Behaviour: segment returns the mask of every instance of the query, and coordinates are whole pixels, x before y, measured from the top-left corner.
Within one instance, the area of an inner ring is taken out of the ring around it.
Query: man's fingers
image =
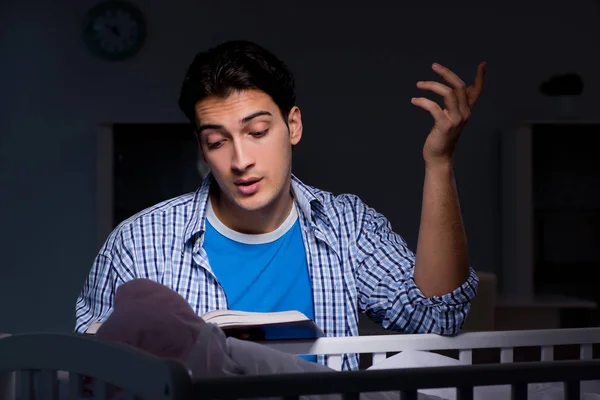
[[[440,122],[444,119],[446,119],[446,115],[437,103],[429,99],[422,97],[414,97],[411,99],[411,103],[430,112],[436,122]]]
[[[477,72],[474,84],[468,87],[467,90],[468,99],[469,103],[469,107],[472,108],[478,99],[481,94],[483,90],[484,81],[486,70],[486,64],[487,63],[483,62],[478,65]]]
[[[424,90],[428,90],[438,94],[443,97],[449,116],[454,123],[459,123],[464,119],[461,111],[459,105],[458,99],[455,92],[449,87],[438,82],[432,81],[422,81],[417,83],[417,87]]]
[[[466,84],[461,78],[448,68],[444,66],[437,63],[432,64],[432,69],[447,81],[452,87],[454,91],[458,101],[458,107],[460,111],[464,118],[468,118],[470,114],[470,109],[468,97],[466,89]]]

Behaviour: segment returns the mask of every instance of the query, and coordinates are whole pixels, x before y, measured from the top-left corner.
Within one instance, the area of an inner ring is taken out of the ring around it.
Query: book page
[[[221,327],[241,325],[258,325],[284,323],[304,321],[310,320],[302,313],[298,311],[291,311],[264,313],[256,312],[249,312],[225,310],[216,310],[203,315],[202,318],[205,322],[213,323]]]

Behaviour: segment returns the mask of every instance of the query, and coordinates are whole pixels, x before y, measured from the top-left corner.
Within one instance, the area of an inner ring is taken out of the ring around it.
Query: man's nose
[[[234,143],[234,149],[232,157],[232,161],[231,165],[233,170],[239,172],[243,172],[250,167],[254,165],[254,159],[249,151],[243,144],[238,141],[237,143]]]

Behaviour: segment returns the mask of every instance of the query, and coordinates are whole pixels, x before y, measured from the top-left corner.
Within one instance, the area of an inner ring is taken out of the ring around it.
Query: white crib
[[[183,366],[157,358],[128,347],[104,343],[90,337],[72,334],[35,334],[10,336],[0,339],[0,372],[11,378],[3,382],[18,383],[17,387],[3,388],[0,394],[25,400],[41,397],[54,400],[59,398],[56,388],[58,372],[68,373],[70,377],[83,375],[95,378],[94,398],[105,399],[109,397],[108,385],[116,385],[124,390],[127,398],[148,398],[166,400],[226,398],[242,398],[278,396],[292,398],[307,395],[339,393],[350,399],[359,399],[359,393],[393,391],[400,393],[401,398],[416,398],[418,389],[456,387],[457,398],[473,399],[473,387],[483,385],[513,385],[512,398],[527,398],[527,384],[535,382],[565,382],[565,398],[579,398],[579,381],[600,380],[600,360],[594,359],[593,344],[600,344],[600,328],[464,333],[455,337],[442,337],[430,334],[368,336],[280,342],[270,342],[269,346],[282,351],[295,354],[329,354],[329,367],[339,371],[343,353],[372,354],[373,365],[384,361],[389,354],[412,350],[423,351],[458,351],[458,359],[463,365],[451,367],[432,367],[397,370],[359,371],[253,377],[238,377],[192,380]],[[500,364],[471,365],[476,349],[499,349]],[[514,362],[513,352],[520,347],[537,347],[540,353],[540,361],[530,363]],[[572,345],[579,348],[578,360],[556,361],[554,355],[555,346]],[[78,380],[68,379],[69,399],[82,398],[82,387]],[[43,383],[41,393],[34,393],[30,386],[32,373],[40,373]]]
[[[457,350],[459,354],[459,360],[464,363],[471,364],[473,351],[477,349],[500,349],[500,363],[512,363],[515,348],[526,347],[540,347],[540,361],[554,361],[554,346],[571,345],[579,345],[579,359],[584,360],[593,359],[593,344],[600,344],[600,328],[578,328],[573,329],[473,332],[465,333],[452,337],[445,337],[432,334],[392,335],[384,335],[336,338],[320,338],[316,340],[291,341],[283,342],[273,342],[266,344],[281,351],[294,354],[329,355],[328,366],[337,370],[341,369],[342,353],[372,354],[373,365],[387,359],[387,354],[409,350],[430,351]]]

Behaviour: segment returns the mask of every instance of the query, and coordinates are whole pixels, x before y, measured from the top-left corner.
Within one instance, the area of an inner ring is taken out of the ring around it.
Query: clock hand
[[[117,27],[113,25],[114,26],[110,26],[109,28],[114,35],[118,37],[120,37],[120,35],[119,31]]]

